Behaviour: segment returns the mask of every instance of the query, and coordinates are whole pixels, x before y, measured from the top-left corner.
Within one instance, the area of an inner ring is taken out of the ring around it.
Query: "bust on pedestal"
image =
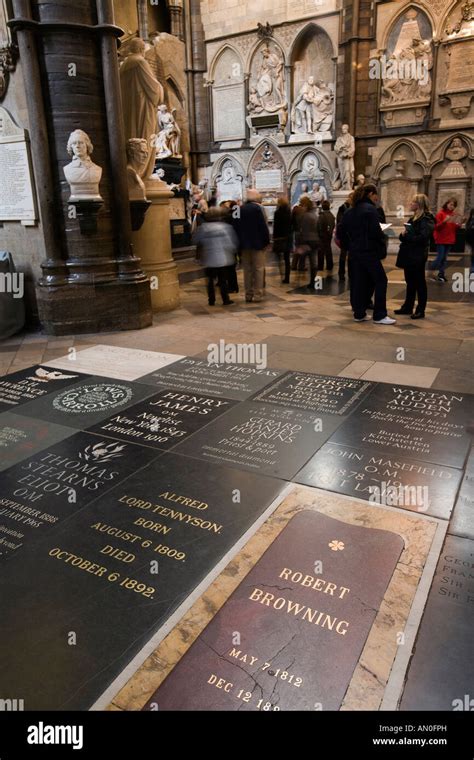
[[[144,221],[145,215],[150,205],[146,197],[146,187],[140,175],[147,163],[149,152],[146,140],[138,138],[132,138],[127,141],[127,173],[131,218],[132,230],[135,231],[140,229]]]
[[[104,202],[100,194],[99,185],[102,175],[102,168],[94,163],[90,157],[93,151],[93,144],[88,134],[81,129],[77,129],[70,134],[67,145],[67,153],[73,157],[71,162],[64,167],[64,174],[70,187],[71,194],[68,203],[76,207],[76,212],[82,234],[87,234],[97,232],[97,215]]]

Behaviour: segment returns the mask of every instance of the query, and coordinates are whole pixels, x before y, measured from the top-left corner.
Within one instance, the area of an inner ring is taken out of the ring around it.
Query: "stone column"
[[[139,29],[139,35],[143,40],[148,41],[148,0],[137,0],[137,9]]]
[[[25,77],[26,85],[35,95],[27,98],[31,123],[40,130],[44,144],[34,157],[37,180],[44,181],[47,194],[42,218],[48,257],[43,266],[44,276],[38,284],[37,295],[40,320],[47,331],[53,334],[108,331],[116,329],[133,329],[148,326],[152,320],[149,284],[145,274],[139,269],[130,249],[131,237],[123,209],[129,210],[123,201],[123,164],[120,129],[112,124],[120,104],[114,103],[114,81],[118,75],[116,38],[124,33],[112,23],[109,0],[101,1],[103,23],[99,23],[95,0],[74,0],[73,7],[60,0],[15,0],[12,26],[24,41],[22,66],[33,74],[33,84]],[[105,203],[98,216],[97,230],[84,235],[68,201],[71,192],[62,169],[71,161],[66,149],[69,134],[77,128],[88,133],[94,145],[93,161],[103,169],[100,191]],[[44,113],[44,130],[35,117]],[[38,40],[37,51],[30,44],[31,39]],[[52,219],[54,241],[48,234]],[[41,198],[43,189],[40,184],[37,192]]]
[[[171,20],[171,34],[177,37],[184,42],[183,10],[183,0],[169,0],[168,4]]]
[[[172,256],[170,225],[169,202],[173,194],[164,181],[151,179],[146,182],[146,195],[151,204],[145,216],[145,220],[140,230],[132,233],[135,247],[140,251],[141,265],[150,279],[152,308],[154,312],[161,311],[170,311],[180,306],[178,271],[177,266]]]

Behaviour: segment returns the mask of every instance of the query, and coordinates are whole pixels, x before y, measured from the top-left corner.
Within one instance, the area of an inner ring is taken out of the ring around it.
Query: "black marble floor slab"
[[[450,524],[448,529],[448,533],[474,540],[474,449],[472,449],[468,458],[466,467]]]
[[[158,453],[144,447],[110,440],[81,432],[57,443],[49,446],[2,473],[1,480],[0,513],[0,560],[32,543],[46,531],[51,531],[63,520],[68,518],[95,499],[99,499],[114,486],[157,458]]]
[[[159,387],[190,393],[196,393],[239,400],[245,400],[283,374],[281,370],[264,369],[254,365],[225,363],[227,364],[209,364],[207,360],[187,357],[186,358],[141,377],[136,381]]]
[[[316,512],[304,511],[294,516],[183,657],[144,708],[153,710],[270,711],[289,710],[339,710],[366,640],[404,545],[403,539],[395,533],[352,525]],[[324,568],[323,575],[315,572],[316,558]]]
[[[35,453],[78,432],[76,429],[54,424],[53,423],[26,417],[10,412],[3,412],[0,416],[0,472],[7,469]]]
[[[73,427],[84,430],[110,416],[120,409],[122,411],[153,394],[153,389],[148,386],[139,383],[105,378],[100,376],[93,376],[72,386],[66,390],[54,392],[40,399],[24,404],[17,409],[18,414],[41,419],[62,425]]]
[[[152,636],[169,618],[278,496],[284,484],[280,481],[169,454],[165,454],[146,468],[133,476],[5,563],[0,574],[0,595],[2,599],[2,623],[0,627],[0,679],[3,697],[20,694],[26,710],[84,710],[90,707]]]
[[[0,377],[0,411],[15,411],[16,407],[20,406],[55,392],[60,392],[69,387],[89,378],[88,374],[74,372],[73,362],[71,362],[71,371],[61,370],[44,365],[36,365],[21,371]]]
[[[342,420],[334,415],[327,415],[294,409],[285,409],[277,406],[250,401],[241,403],[218,420],[177,446],[175,452],[217,463],[233,465],[243,469],[290,480],[314,453],[331,435]]]
[[[289,372],[261,392],[254,396],[253,400],[282,406],[302,409],[313,412],[321,412],[326,414],[349,415],[375,386],[370,382],[349,378],[302,372]]]
[[[448,520],[453,508],[463,473],[458,469],[420,462],[396,455],[360,448],[356,449],[328,441],[293,479],[298,483],[370,501],[371,503],[398,507]]]
[[[438,564],[415,645],[400,706],[400,710],[474,711],[474,637],[474,541],[448,534]]]
[[[168,450],[173,447],[229,410],[237,403],[233,399],[218,398],[198,393],[185,393],[168,388],[152,395],[145,401],[116,414],[91,427],[90,431],[101,436],[109,436],[119,440],[134,442],[160,450]],[[144,385],[142,386],[152,392],[152,386]]]
[[[338,429],[332,438],[334,442],[356,448],[362,447],[450,467],[463,468],[472,438],[468,428],[474,416],[474,396],[462,393],[417,388],[395,384],[380,383]]]

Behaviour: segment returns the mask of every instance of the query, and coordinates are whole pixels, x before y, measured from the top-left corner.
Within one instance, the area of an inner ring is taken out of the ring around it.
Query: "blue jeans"
[[[430,266],[430,270],[439,270],[439,275],[444,275],[447,262],[448,255],[451,249],[452,245],[450,244],[437,244],[436,247],[437,251],[437,255],[435,259]]]

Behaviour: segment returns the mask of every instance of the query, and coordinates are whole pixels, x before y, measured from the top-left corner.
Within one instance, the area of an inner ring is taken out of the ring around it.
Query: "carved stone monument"
[[[340,136],[337,138],[334,149],[337,157],[337,168],[333,185],[333,190],[352,190],[354,183],[354,175],[355,167],[354,163],[355,145],[354,137],[350,134],[348,125],[343,123]]]
[[[230,159],[226,159],[222,165],[219,173],[216,178],[217,198],[218,203],[228,200],[241,200],[243,197],[243,176],[239,171],[234,162]]]
[[[181,149],[181,131],[175,119],[175,109],[169,110],[165,104],[158,105],[157,118],[157,124],[158,130],[155,143],[157,159],[174,158],[182,158]]]
[[[405,16],[397,21],[390,35],[387,50],[381,51],[385,69],[381,87],[380,110],[383,116],[384,127],[397,127],[421,125],[426,118],[431,97],[432,83],[431,71],[433,66],[432,32],[430,24],[425,14],[411,7],[406,13]]]
[[[127,173],[129,193],[130,200],[136,200],[141,201],[146,200],[146,190],[144,182],[141,178],[141,174],[148,160],[149,151],[146,140],[138,138],[130,138],[127,142]]]
[[[315,82],[314,76],[310,76],[307,81],[303,84],[294,102],[292,110],[292,132],[300,134],[313,135],[319,133],[329,133],[333,119],[333,105],[334,95],[332,87],[321,81]]]
[[[155,76],[149,63],[145,58],[145,42],[139,38],[134,38],[130,44],[130,54],[120,68],[120,78],[126,139],[139,138],[147,140],[147,145],[151,147],[152,136],[156,133],[156,112],[158,105],[164,102],[164,91],[162,86]],[[155,161],[154,151],[150,150],[149,158],[142,174],[144,180],[153,172]]]
[[[466,210],[466,205],[468,198],[468,193],[471,180],[462,162],[468,155],[468,151],[460,137],[454,137],[446,149],[444,154],[446,165],[436,182],[436,196],[438,208],[450,198],[455,197],[458,203],[456,211],[462,216]]]
[[[263,134],[273,136],[280,142],[284,141],[284,132],[288,119],[288,103],[286,93],[283,55],[279,47],[273,40],[265,39],[264,43],[257,51],[252,61],[250,77],[250,93],[247,108],[248,113],[247,122],[251,129],[253,138],[257,138]],[[255,139],[250,141],[255,144]]]
[[[472,124],[474,117],[472,106],[474,91],[474,39],[472,26],[474,21],[474,3],[470,0],[457,6],[452,15],[448,17],[448,23],[444,31],[443,40],[440,46],[438,68],[440,79],[436,109],[436,115],[441,115],[441,125],[469,119]]]

